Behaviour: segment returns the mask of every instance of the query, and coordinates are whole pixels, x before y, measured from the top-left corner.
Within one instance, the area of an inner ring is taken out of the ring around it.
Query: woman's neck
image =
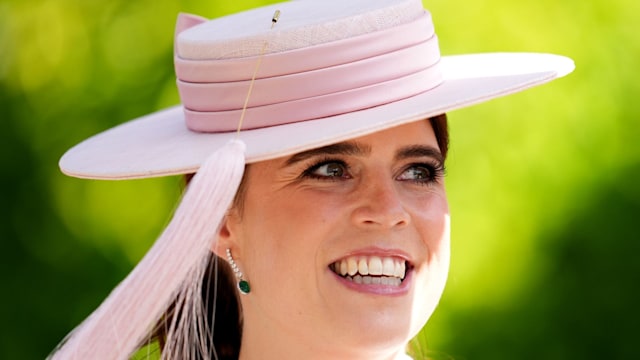
[[[355,346],[348,346],[340,347],[331,345],[319,338],[310,340],[302,338],[296,334],[289,334],[277,329],[267,326],[253,327],[250,322],[245,322],[242,339],[239,360],[273,360],[304,359],[313,360],[317,359],[373,360],[408,360],[412,359],[405,353],[406,346],[399,346],[395,349],[373,349],[369,346],[363,346],[359,348]]]

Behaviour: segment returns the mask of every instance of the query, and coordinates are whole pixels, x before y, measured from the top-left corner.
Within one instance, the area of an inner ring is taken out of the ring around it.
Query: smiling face
[[[325,358],[390,358],[403,351],[406,344],[423,326],[434,310],[445,285],[449,264],[449,214],[443,179],[443,162],[434,133],[428,121],[421,121],[386,130],[349,141],[273,160],[256,163],[248,167],[242,206],[231,212],[221,230],[217,251],[220,255],[229,246],[238,265],[251,285],[251,293],[241,297],[244,316],[244,324],[241,355],[248,359],[254,351],[282,352],[292,357],[310,353]]]

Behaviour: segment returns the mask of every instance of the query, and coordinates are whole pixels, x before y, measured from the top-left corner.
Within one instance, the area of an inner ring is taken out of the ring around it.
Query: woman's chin
[[[401,296],[397,295],[393,296],[375,294],[349,289],[344,292],[340,292],[343,296],[339,298],[335,297],[334,309],[340,319],[341,326],[334,331],[343,333],[340,337],[344,339],[349,338],[354,346],[366,344],[368,348],[390,348],[396,346],[404,346],[414,333],[418,331],[422,326],[415,330],[414,315],[412,308],[413,300],[408,292]]]
[[[416,277],[414,272],[410,270],[400,284],[383,285],[355,282],[332,273],[328,274],[330,278],[330,288],[332,306],[340,319],[341,327],[335,331],[341,333],[340,338],[347,339],[354,346],[364,346],[370,349],[387,350],[404,349],[409,340],[415,336],[426,323],[436,306],[427,306],[424,299],[415,299],[421,291],[416,291],[415,286]]]

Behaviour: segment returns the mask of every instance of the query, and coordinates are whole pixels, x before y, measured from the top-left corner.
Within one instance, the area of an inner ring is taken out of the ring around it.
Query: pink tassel
[[[195,175],[169,225],[141,261],[96,310],[65,339],[51,355],[49,359],[127,359],[136,351],[138,346],[145,342],[155,324],[174,301],[181,316],[179,323],[170,329],[163,358],[180,359],[195,358],[197,354],[208,354],[206,337],[209,331],[205,322],[205,309],[200,295],[202,280],[208,265],[208,259],[220,224],[235,196],[244,172],[244,143],[238,140],[232,140],[209,157]]]

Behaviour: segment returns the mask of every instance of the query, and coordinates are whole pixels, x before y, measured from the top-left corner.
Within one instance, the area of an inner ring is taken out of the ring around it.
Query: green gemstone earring
[[[248,281],[244,280],[242,272],[238,268],[231,254],[231,251],[228,247],[226,250],[227,259],[234,273],[238,280],[237,286],[239,290],[242,294],[247,294],[251,291]]]

